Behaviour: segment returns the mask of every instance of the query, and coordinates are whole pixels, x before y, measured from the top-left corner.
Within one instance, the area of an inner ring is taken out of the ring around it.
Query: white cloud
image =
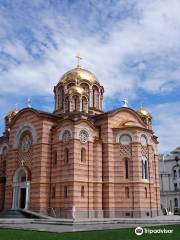
[[[159,104],[155,106],[152,107],[152,112],[155,119],[154,127],[155,133],[158,137],[159,143],[159,151],[160,153],[169,152],[176,148],[178,146],[180,146],[180,118],[180,108],[177,106],[180,106],[180,102],[172,102],[174,103],[169,103]]]

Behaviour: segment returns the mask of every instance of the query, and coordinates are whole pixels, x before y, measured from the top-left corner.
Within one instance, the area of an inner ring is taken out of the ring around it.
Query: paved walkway
[[[66,232],[85,231],[100,230],[111,229],[130,228],[134,228],[138,226],[145,226],[149,225],[150,226],[170,224],[180,224],[180,216],[160,216],[160,217],[145,219],[116,219],[117,222],[111,222],[112,220],[114,221],[114,219],[102,219],[103,221],[107,220],[108,222],[104,223],[106,222],[101,223],[101,222],[97,223],[97,218],[96,220],[96,224],[92,223],[94,222],[83,224],[81,222],[73,224],[67,223],[62,224],[56,219],[52,222],[53,221],[44,220],[22,219],[0,219],[0,228],[10,228],[15,229],[34,230],[38,231],[59,232]]]

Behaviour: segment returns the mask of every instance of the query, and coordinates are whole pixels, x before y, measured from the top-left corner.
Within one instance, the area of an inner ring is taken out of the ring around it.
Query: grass
[[[42,232],[33,231],[25,230],[1,229],[0,230],[0,240],[122,240],[137,240],[135,239],[141,240],[145,240],[143,239],[149,240],[153,239],[154,240],[156,239],[161,240],[179,240],[180,238],[180,225],[170,225],[168,226],[164,226],[148,227],[146,228],[155,229],[160,229],[158,228],[165,229],[172,229],[175,231],[171,234],[144,234],[140,236],[135,235],[134,230],[135,229],[129,229],[107,230],[100,231],[80,232],[58,233]]]

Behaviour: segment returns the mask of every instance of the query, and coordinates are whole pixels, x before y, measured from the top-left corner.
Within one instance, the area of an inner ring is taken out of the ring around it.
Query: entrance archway
[[[13,178],[13,200],[12,209],[19,209],[19,208],[23,209],[27,209],[29,204],[30,185],[29,177],[28,176],[28,172],[26,168],[22,167],[21,167],[16,170],[16,171]]]

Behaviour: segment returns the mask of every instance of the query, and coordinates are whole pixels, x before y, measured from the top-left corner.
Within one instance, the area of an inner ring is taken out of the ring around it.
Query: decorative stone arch
[[[173,180],[175,180],[179,177],[179,173],[180,165],[178,164],[176,164],[172,166],[171,170],[171,174],[173,178]],[[174,174],[174,170],[176,170],[176,179],[174,175]]]
[[[135,139],[134,138],[134,134],[132,134],[132,132],[124,130],[122,131],[120,131],[116,136],[116,143],[120,143],[120,141],[119,141],[121,136],[125,134],[129,135],[131,137],[132,141],[132,143]]]
[[[69,128],[68,127],[64,128],[64,129],[60,131],[59,136],[59,140],[62,140],[63,135],[65,131],[69,131],[70,135],[70,138],[72,138],[72,130]]]
[[[141,137],[144,136],[147,140],[147,144],[150,145],[151,143],[151,138],[147,133],[143,132],[142,132],[138,134],[138,142],[141,142]]]
[[[14,138],[13,147],[14,149],[18,148],[18,143],[19,145],[20,138],[23,133],[23,132],[28,131],[30,132],[32,136],[33,144],[37,143],[37,134],[36,130],[32,124],[30,123],[25,123],[24,125],[20,126],[16,133]]]
[[[9,148],[8,144],[2,144],[2,146],[0,148],[0,154],[1,156],[5,147],[9,150]]]
[[[12,209],[20,209],[18,208],[24,209],[28,209],[30,196],[30,186],[31,174],[28,168],[23,166],[22,166],[18,168],[17,168],[14,174],[13,179],[13,196]]]

